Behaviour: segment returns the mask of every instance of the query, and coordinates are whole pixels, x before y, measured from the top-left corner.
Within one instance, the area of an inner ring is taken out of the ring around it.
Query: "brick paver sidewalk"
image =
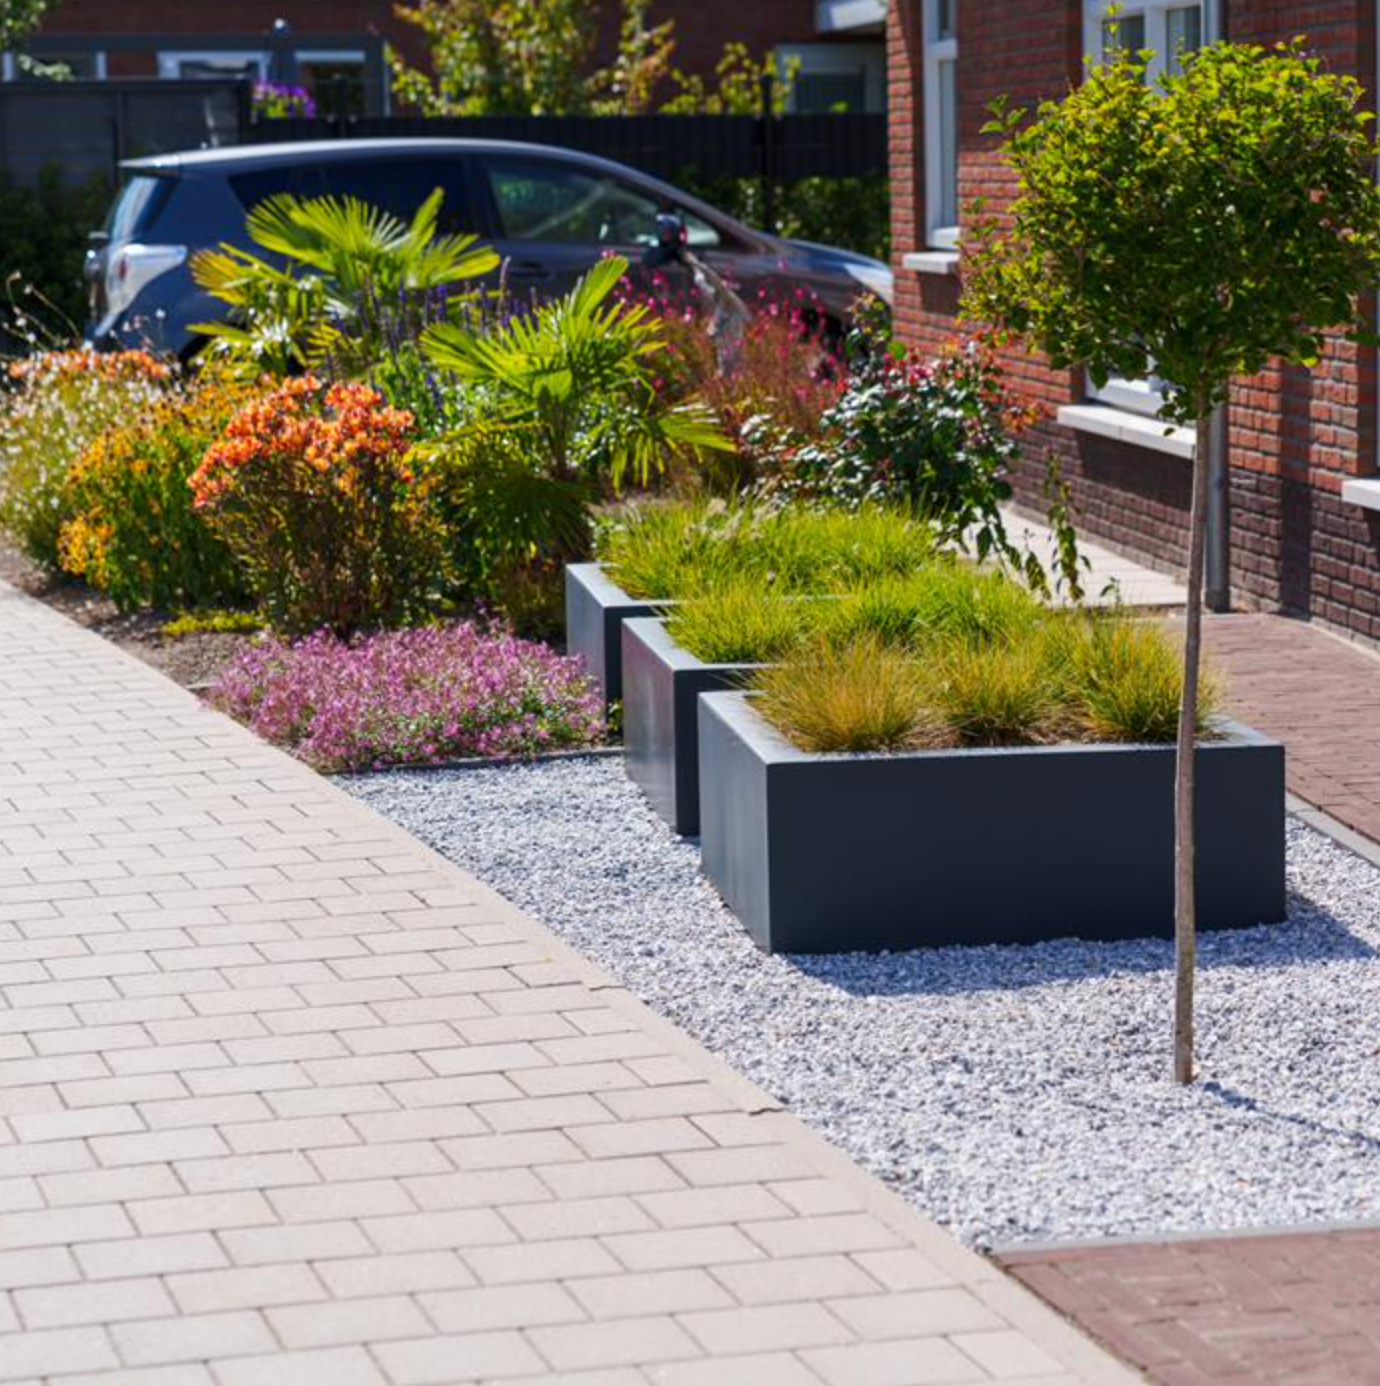
[[[1005,1259],[1015,1274],[1166,1386],[1380,1386],[1380,1230],[1292,1235],[1236,1237],[1185,1242],[1015,1253]]]
[[[365,1386],[512,1381],[588,1385],[869,1386],[999,1381],[1058,1386],[1137,1379],[990,1264],[968,1253],[503,901],[362,806],[93,635],[0,585],[0,1358],[0,1381],[72,1386]]]
[[[1268,615],[1246,614],[1210,617],[1205,630],[1210,657],[1226,676],[1229,705],[1239,716],[1286,744],[1289,787],[1294,793],[1375,842],[1380,843],[1380,655],[1297,620]]]

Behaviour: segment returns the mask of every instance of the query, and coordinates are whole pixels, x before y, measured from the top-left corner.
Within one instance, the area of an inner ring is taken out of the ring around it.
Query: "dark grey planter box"
[[[702,692],[738,688],[758,666],[750,664],[705,664],[678,645],[658,618],[627,619],[622,626],[623,733],[627,774],[640,786],[660,816],[679,834],[694,835],[700,828],[697,700]]]
[[[567,652],[582,657],[592,678],[608,706],[622,699],[621,623],[630,617],[653,615],[666,604],[635,600],[609,578],[598,563],[566,565],[565,572],[565,613]]]
[[[966,944],[1030,943],[1066,937],[1113,940],[1173,934],[1173,747],[1108,745],[919,752],[869,756],[809,755],[793,747],[759,716],[743,693],[712,693],[698,704],[703,868],[761,948],[770,952],[831,953]],[[1203,930],[1251,926],[1285,918],[1285,749],[1243,725],[1229,723],[1222,738],[1201,745],[1198,762],[1198,923]]]

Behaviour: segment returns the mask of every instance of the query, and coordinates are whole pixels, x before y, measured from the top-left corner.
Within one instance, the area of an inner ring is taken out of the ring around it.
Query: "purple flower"
[[[384,633],[349,643],[323,631],[291,645],[272,638],[254,643],[221,675],[209,697],[214,705],[322,770],[364,769],[404,764],[430,764],[464,757],[519,756],[559,747],[590,745],[604,736],[603,707],[580,662],[500,629],[464,624]]]

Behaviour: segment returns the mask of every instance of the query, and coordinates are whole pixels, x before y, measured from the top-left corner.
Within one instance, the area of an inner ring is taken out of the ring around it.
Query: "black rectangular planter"
[[[659,619],[635,618],[622,623],[623,732],[627,773],[642,789],[660,816],[678,833],[692,835],[700,831],[697,700],[702,692],[738,688],[757,666],[750,664],[705,664],[678,645]]]
[[[1099,745],[929,751],[866,756],[808,754],[795,749],[760,717],[746,694],[723,692],[702,697],[698,707],[703,868],[761,948],[770,952],[831,953],[967,944],[1030,943],[1066,937],[1113,940],[1173,935],[1173,746]],[[1285,749],[1243,725],[1228,724],[1221,737],[1200,745],[1197,770],[1197,900],[1199,928],[1218,929],[1277,922],[1285,917]]]
[[[640,601],[631,597],[609,578],[599,563],[569,564],[565,569],[565,619],[567,652],[581,657],[606,703],[610,706],[622,699],[621,624],[628,617],[652,615],[667,604]]]

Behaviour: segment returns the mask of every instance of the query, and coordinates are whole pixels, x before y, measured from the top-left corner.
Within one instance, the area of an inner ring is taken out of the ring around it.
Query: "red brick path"
[[[1247,614],[1211,618],[1206,629],[1209,657],[1226,678],[1229,711],[1286,744],[1289,788],[1299,796],[1374,841],[1380,842],[1380,656],[1303,623],[1278,616]]]
[[[1010,1272],[1162,1386],[1380,1386],[1380,1230],[1251,1237],[1010,1254],[1001,1260]]]

